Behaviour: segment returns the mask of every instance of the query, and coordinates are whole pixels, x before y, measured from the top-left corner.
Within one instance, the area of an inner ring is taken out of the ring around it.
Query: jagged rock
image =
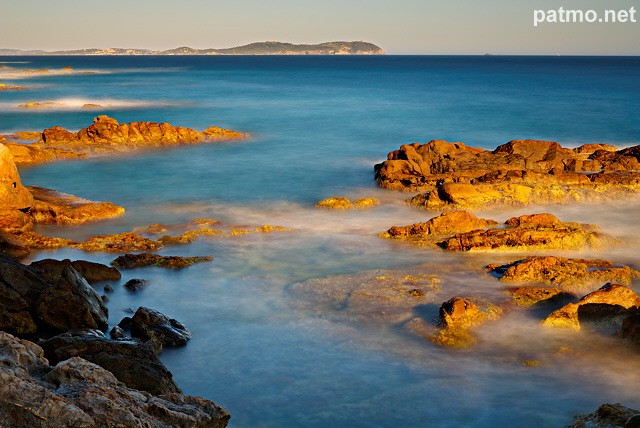
[[[625,428],[635,428],[637,425],[631,425],[638,422],[632,421],[632,424],[628,424],[628,421],[640,413],[640,411],[629,408],[618,403],[612,404],[604,403],[594,412],[586,414],[579,414],[574,416],[574,422],[566,427],[569,428],[612,428],[616,427]]]
[[[0,255],[0,329],[19,335],[43,335],[65,331],[70,328],[95,328],[107,330],[107,310],[99,296],[69,264],[57,274],[32,266],[25,266],[13,259]]]
[[[156,310],[140,306],[132,318],[131,317],[130,329],[132,336],[140,339],[143,341],[154,340],[166,346],[178,346],[185,345],[191,338],[191,333],[183,324],[176,320],[168,318],[167,316]]]
[[[548,256],[533,256],[504,265],[487,265],[487,270],[501,276],[499,281],[508,282],[525,282],[530,283],[537,282],[544,283],[559,287],[565,287],[584,288],[603,283],[610,282],[626,285],[630,285],[632,280],[640,277],[640,272],[627,266],[616,266],[608,260],[594,259],[576,259]]]
[[[96,221],[114,217],[124,214],[125,210],[124,208],[108,202],[94,201],[82,198],[76,196],[37,186],[27,186],[27,188],[34,198],[34,202],[30,212],[36,222],[46,224],[78,224]]]
[[[121,276],[120,272],[116,268],[97,263],[82,260],[72,261],[68,259],[63,260],[43,259],[30,264],[31,267],[35,267],[45,271],[50,277],[55,278],[59,277],[66,266],[71,265],[82,277],[86,279],[88,283],[111,280],[119,280]]]
[[[108,324],[108,311],[98,293],[69,265],[64,268],[56,282],[41,293],[36,303],[36,312],[43,322],[59,331],[87,328],[106,331]]]
[[[4,332],[0,332],[0,358],[3,363],[0,369],[0,425],[10,427],[32,427],[36,428],[65,427],[71,428],[105,426],[150,427],[187,426],[197,428],[223,428],[227,425],[230,415],[225,409],[208,400],[175,393],[154,396],[125,386],[109,371],[80,357],[72,357],[59,362],[52,368],[43,355],[43,349],[34,343],[18,339]]]
[[[32,225],[33,219],[28,213],[34,203],[32,195],[22,184],[17,169],[10,151],[2,144],[0,144],[0,228],[9,229],[21,229],[26,230]]]
[[[541,322],[542,325],[557,327],[571,327],[575,329],[580,329],[582,323],[599,324],[605,326],[615,326],[620,327],[623,319],[629,317],[640,305],[640,298],[628,287],[616,284],[607,284],[601,288],[584,296],[576,303],[570,303],[552,313]]]
[[[623,318],[622,324],[620,329],[617,333],[618,336],[624,338],[633,342],[640,345],[640,311],[634,311],[631,315],[624,319]]]
[[[127,269],[146,266],[154,266],[175,269],[179,269],[187,267],[195,263],[214,260],[209,256],[195,257],[163,256],[150,253],[142,253],[140,254],[126,254],[117,258],[111,262],[112,266],[122,269]]]
[[[44,350],[45,357],[53,364],[75,357],[80,357],[99,365],[114,374],[117,379],[129,387],[155,394],[166,394],[180,392],[180,389],[173,380],[171,374],[161,362],[153,351],[138,341],[127,341],[107,339],[101,332],[93,330],[77,330],[61,334],[45,341],[40,344]]]
[[[223,141],[238,140],[245,139],[250,137],[250,135],[246,133],[242,133],[235,131],[221,128],[213,126],[206,129],[202,132],[206,137],[207,141]]]
[[[139,251],[156,251],[164,247],[161,242],[142,237],[130,232],[123,232],[125,233],[115,234],[95,236],[88,239],[82,243],[77,243],[69,245],[86,251],[126,252]]]
[[[557,142],[530,140],[514,140],[502,145],[491,151],[433,139],[429,143],[404,145],[398,150],[388,153],[388,160],[375,166],[375,178],[382,187],[394,189],[424,191],[428,192],[408,200],[410,204],[431,209],[470,208],[480,206],[517,206],[538,203],[558,203],[602,200],[639,193],[640,187],[640,165],[638,161],[640,150],[637,146],[622,150],[606,145],[585,145],[575,149],[562,148]]]
[[[502,313],[502,309],[490,303],[472,299],[455,297],[443,303],[439,311],[439,322],[441,329],[427,338],[437,344],[450,347],[467,347],[475,343],[475,339],[468,330],[472,327],[477,326],[487,321],[498,319]]]
[[[407,226],[393,226],[386,232],[381,233],[379,236],[386,238],[407,240],[408,241],[420,244],[431,244],[444,235],[449,235],[481,229],[499,224],[496,221],[479,218],[465,211],[454,211],[452,212],[446,212],[423,223],[418,223]]]

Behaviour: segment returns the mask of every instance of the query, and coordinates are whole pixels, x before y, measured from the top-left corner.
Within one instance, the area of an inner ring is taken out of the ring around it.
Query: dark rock
[[[574,422],[566,427],[569,428],[602,428],[623,427],[627,428],[627,422],[632,418],[640,414],[640,411],[629,408],[617,403],[614,404],[604,403],[594,412],[586,414],[579,414],[574,416]],[[635,423],[636,420],[630,423]]]
[[[82,276],[90,283],[109,280],[120,280],[121,274],[116,268],[97,263],[81,260],[71,262],[68,258],[62,261],[51,259],[44,259],[39,261],[33,262],[30,266],[41,269],[46,272],[49,276],[58,277],[66,266],[70,265]]]
[[[640,344],[640,311],[636,311],[622,321],[621,329],[618,332],[618,336],[629,340],[637,344]]]
[[[131,326],[131,322],[132,318],[130,317],[124,317],[118,324],[118,326],[125,330],[130,330]],[[132,310],[130,311],[126,311],[132,313],[135,312]]]
[[[102,367],[114,374],[118,380],[131,388],[149,392],[153,395],[180,392],[180,389],[173,380],[171,374],[161,362],[152,350],[136,341],[109,340],[100,332],[93,330],[78,331],[69,332],[56,336],[41,343],[46,358],[53,364],[74,357],[81,357]]]
[[[111,262],[111,265],[121,269],[125,269],[148,266],[154,266],[166,268],[177,269],[188,267],[194,263],[214,260],[210,257],[191,257],[165,256],[149,253],[142,253],[138,254],[127,254],[120,256]]]
[[[104,291],[110,293],[114,291],[113,287],[111,285],[107,284],[104,287]]]
[[[133,337],[139,338],[143,341],[152,340],[156,340],[166,346],[178,346],[185,345],[191,337],[191,333],[183,324],[176,320],[170,318],[158,311],[144,307],[140,307],[132,318],[130,325],[130,330]]]
[[[132,279],[123,284],[123,285],[126,289],[132,292],[135,292],[148,285],[149,281],[148,280],[140,279]]]
[[[109,334],[110,338],[114,340],[124,339],[128,338],[125,331],[119,326],[115,326],[110,330]]]
[[[100,366],[78,357],[72,357],[60,362],[53,368],[44,357],[42,348],[32,342],[18,339],[4,332],[0,332],[0,359],[2,363],[0,389],[0,426],[40,428],[61,427],[87,428],[98,427],[159,427],[223,428],[227,425],[230,415],[225,409],[207,400],[175,393],[155,396],[128,388],[118,381],[114,375]]]

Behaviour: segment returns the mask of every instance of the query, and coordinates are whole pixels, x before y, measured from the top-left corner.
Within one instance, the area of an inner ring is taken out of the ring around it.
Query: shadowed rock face
[[[0,144],[0,228],[19,229],[24,229],[28,228],[32,225],[33,221],[31,217],[28,213],[33,204],[33,198],[29,191],[23,186],[12,156],[9,150],[2,144]]]
[[[174,393],[163,395],[154,395],[125,387],[113,374],[102,367],[79,357],[71,357],[52,367],[44,356],[43,349],[34,343],[16,338],[4,332],[0,332],[0,358],[3,363],[0,369],[0,426],[45,428],[52,427],[94,427],[98,426],[159,427],[225,428],[231,415],[225,409],[206,399]]]
[[[563,148],[556,142],[532,140],[515,140],[497,147],[492,151],[467,146],[461,143],[449,143],[438,139],[424,144],[417,143],[406,145],[388,154],[388,160],[375,166],[375,177],[380,186],[385,188],[428,192],[410,199],[410,204],[431,209],[454,208],[465,208],[488,205],[499,206],[516,206],[537,203],[558,203],[608,199],[637,193],[640,189],[640,146],[619,150],[612,146],[601,144],[589,144],[573,149]]]

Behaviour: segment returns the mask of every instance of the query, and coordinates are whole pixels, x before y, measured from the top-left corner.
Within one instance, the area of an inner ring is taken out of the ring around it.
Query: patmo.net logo
[[[566,9],[561,7],[557,9],[543,10],[534,10],[534,25],[536,28],[539,24],[548,23],[636,23],[636,11],[635,7],[619,10],[606,10],[600,12],[594,10]]]

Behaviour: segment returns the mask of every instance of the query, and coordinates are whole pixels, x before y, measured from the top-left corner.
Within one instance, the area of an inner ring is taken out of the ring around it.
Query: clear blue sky
[[[506,54],[640,55],[640,23],[592,23],[572,24],[564,23],[533,25],[534,10],[569,9],[595,10],[603,14],[605,9],[639,9],[636,19],[640,22],[640,1],[620,0],[599,1],[589,0],[316,0],[6,0],[0,0],[0,48],[59,50],[65,49],[122,47],[129,48],[167,49],[182,46],[198,48],[220,48],[236,46],[256,41],[276,40],[297,43],[315,43],[340,40],[364,40],[378,44],[390,54],[482,54],[487,52]]]

